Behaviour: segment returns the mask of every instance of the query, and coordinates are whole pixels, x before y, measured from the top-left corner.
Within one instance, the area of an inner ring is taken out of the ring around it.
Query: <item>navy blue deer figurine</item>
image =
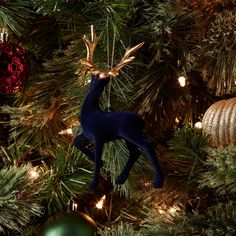
[[[99,70],[95,68],[92,61],[94,52],[98,39],[93,29],[92,28],[91,33],[92,33],[91,42],[85,35],[83,39],[87,49],[87,60],[80,60],[81,64],[85,66],[92,74],[89,90],[82,106],[80,120],[83,132],[83,133],[77,136],[74,141],[74,145],[82,152],[95,162],[95,166],[94,177],[88,189],[93,190],[98,186],[101,165],[102,161],[102,156],[104,143],[118,139],[124,139],[126,143],[129,153],[129,158],[124,168],[116,180],[116,184],[123,184],[126,180],[132,167],[140,155],[141,154],[140,150],[146,154],[152,163],[153,168],[154,167],[156,176],[153,184],[155,188],[159,188],[163,186],[163,175],[161,170],[153,147],[150,141],[143,136],[143,132],[144,124],[143,120],[134,113],[130,112],[104,112],[99,106],[99,99],[105,87],[108,83],[111,77],[117,76],[120,69],[135,58],[129,55],[142,46],[143,43],[139,44],[132,48],[126,50],[125,54],[118,65],[111,69],[103,70]],[[83,145],[84,141],[92,141],[95,147],[95,151],[93,152]]]

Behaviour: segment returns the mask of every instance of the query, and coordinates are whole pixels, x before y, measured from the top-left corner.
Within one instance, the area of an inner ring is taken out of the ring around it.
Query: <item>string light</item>
[[[170,214],[175,215],[178,209],[177,208],[173,206],[174,207],[171,207],[169,208],[169,212]]]
[[[166,212],[164,210],[160,209],[157,211],[161,214],[164,214]]]
[[[179,78],[178,76],[178,81],[181,87],[185,87],[186,85],[186,78],[184,76],[180,76]]]
[[[72,211],[77,211],[78,207],[78,204],[74,202],[72,204]]]
[[[71,128],[67,128],[69,129],[62,130],[58,133],[61,135],[69,135],[73,134],[73,130]]]
[[[4,42],[8,41],[8,30],[6,28],[2,28],[0,35],[0,41],[3,42]]]
[[[149,181],[145,181],[144,184],[145,187],[150,186],[151,186],[151,182]]]
[[[195,123],[194,127],[200,129],[202,128],[202,122],[199,121]]]
[[[37,179],[40,175],[36,169],[34,168],[29,172],[31,173],[29,173],[31,178],[33,179]]]
[[[105,194],[97,203],[96,206],[98,209],[102,209],[103,207],[104,202],[106,198]]]
[[[175,216],[179,215],[181,212],[181,208],[179,206],[175,205],[171,206],[163,205],[157,205],[156,208],[159,214],[161,214],[164,218],[165,216],[166,220],[169,220]]]
[[[178,124],[180,121],[178,117],[176,117],[175,120],[176,123]]]

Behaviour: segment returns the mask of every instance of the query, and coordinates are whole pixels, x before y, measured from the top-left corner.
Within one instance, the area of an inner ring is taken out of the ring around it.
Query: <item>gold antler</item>
[[[127,48],[125,53],[123,57],[119,63],[112,69],[114,70],[118,71],[117,72],[127,64],[133,60],[134,60],[135,57],[133,56],[130,57],[130,55],[136,51],[143,46],[144,42],[140,43],[137,45],[131,48]]]
[[[123,57],[119,63],[113,68],[109,69],[102,69],[100,70],[96,68],[93,64],[93,58],[95,49],[99,40],[99,39],[96,35],[93,25],[91,25],[91,41],[88,39],[86,35],[84,35],[83,40],[85,44],[87,52],[87,56],[86,60],[82,59],[80,61],[81,64],[85,67],[94,75],[99,75],[99,78],[104,79],[110,77],[114,77],[118,75],[121,69],[135,58],[134,56],[129,56],[143,46],[144,42],[141,43],[131,48],[127,48],[125,53]]]
[[[96,34],[94,28],[92,24],[91,26],[91,41],[88,39],[86,35],[83,36],[83,40],[85,44],[87,53],[87,57],[86,60],[82,59],[80,61],[81,64],[85,67],[92,72],[93,72],[95,68],[93,64],[93,58],[95,50],[96,47],[99,40],[99,39]]]

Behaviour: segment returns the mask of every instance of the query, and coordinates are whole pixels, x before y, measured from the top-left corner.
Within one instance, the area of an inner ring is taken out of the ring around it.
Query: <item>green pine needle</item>
[[[99,228],[99,232],[101,236],[128,236],[126,235],[133,236],[141,236],[140,232],[136,230],[135,230],[133,225],[126,222],[125,223],[121,221],[117,224],[115,224],[108,228],[107,227],[103,228],[105,229]]]
[[[103,157],[105,164],[104,168],[107,173],[111,176],[111,180],[114,185],[116,179],[123,169],[125,165],[128,160],[128,156],[129,154],[127,149],[123,140],[115,140],[117,141],[110,142],[105,144],[104,149]],[[128,197],[130,192],[132,188],[132,185],[131,178],[128,178],[126,182],[122,185],[118,187],[118,189],[122,195],[124,195]],[[142,160],[139,158],[135,164],[133,169],[137,169],[141,170],[143,165]],[[132,169],[130,175],[130,177],[132,173]]]
[[[28,165],[18,167],[13,167],[1,169],[0,174],[0,233],[5,228],[18,231],[21,231],[24,226],[29,223],[32,216],[38,216],[42,215],[42,207],[40,207],[35,198],[34,195],[36,195],[34,188],[38,186],[37,192],[41,190],[43,185],[41,181],[40,185],[36,184],[30,176],[31,167]]]
[[[215,190],[219,194],[236,194],[236,146],[230,146],[215,148],[207,148],[206,150],[208,154],[208,157],[204,164],[208,170],[201,174],[201,178],[199,181],[201,187],[207,187]]]
[[[28,22],[33,12],[31,9],[32,5],[31,1],[25,0],[18,0],[13,2],[8,2],[5,4],[0,6],[0,23],[1,27],[4,27],[10,30],[19,36],[22,35],[24,28],[25,25],[28,19]]]
[[[167,157],[174,163],[170,164],[174,167],[176,172],[183,175],[188,175],[188,179],[196,182],[197,175],[199,178],[199,173],[201,173],[204,167],[203,162],[206,158],[206,154],[204,150],[208,144],[208,136],[202,133],[202,131],[198,129],[189,127],[183,127],[177,131],[172,139],[168,141],[169,149],[167,153]]]
[[[87,191],[88,184],[91,180],[92,176],[91,175],[91,171],[88,170],[81,155],[79,155],[76,149],[71,147],[67,148],[60,147],[51,152],[55,159],[52,164],[51,168],[50,175],[48,175],[49,182],[48,183],[48,195],[45,197],[48,203],[47,208],[50,215],[58,211],[66,210],[68,202],[73,198],[75,198],[81,195]]]

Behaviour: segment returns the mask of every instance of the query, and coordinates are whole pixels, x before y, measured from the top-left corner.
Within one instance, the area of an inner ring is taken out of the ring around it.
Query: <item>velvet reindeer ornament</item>
[[[104,112],[99,106],[99,99],[105,87],[108,83],[111,77],[117,76],[120,69],[135,58],[129,56],[143,45],[143,43],[137,45],[132,48],[128,48],[125,53],[119,64],[113,68],[105,70],[99,70],[95,68],[92,61],[94,52],[98,39],[92,27],[91,34],[91,42],[85,35],[83,39],[87,49],[87,60],[82,60],[80,61],[92,74],[89,90],[82,106],[80,120],[83,132],[83,133],[77,136],[74,141],[74,145],[82,152],[95,162],[95,166],[94,177],[89,187],[91,191],[97,187],[99,180],[99,176],[102,160],[101,161],[104,143],[119,139],[124,139],[126,143],[129,153],[129,158],[124,168],[116,180],[117,185],[123,184],[126,180],[132,167],[140,155],[140,150],[146,154],[152,163],[156,176],[153,184],[155,188],[160,188],[163,184],[163,175],[160,167],[153,147],[150,141],[143,136],[143,132],[144,124],[143,120],[134,113],[130,112]],[[92,141],[95,147],[95,151],[93,152],[83,145],[83,141]]]

